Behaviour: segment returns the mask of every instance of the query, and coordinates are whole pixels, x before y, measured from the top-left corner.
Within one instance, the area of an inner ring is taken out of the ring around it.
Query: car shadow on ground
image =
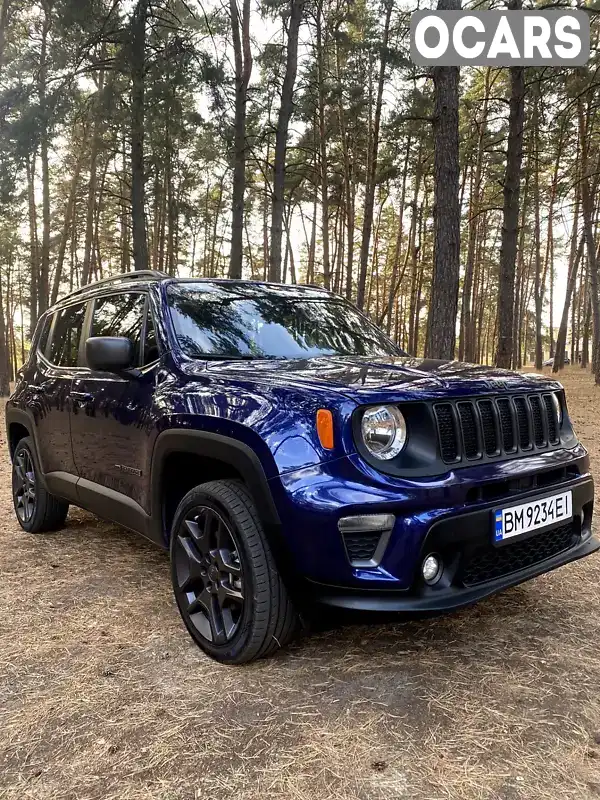
[[[567,637],[573,624],[568,615],[557,614],[557,603],[543,585],[547,577],[506,590],[466,608],[444,613],[370,613],[322,608],[305,610],[302,615],[302,625],[295,643],[272,657],[282,667],[287,663],[291,664],[304,654],[325,662],[336,651],[340,654],[351,650],[357,659],[364,650],[364,658],[370,661],[383,661],[395,651],[416,653],[426,648],[432,656],[467,651],[475,669],[477,659],[488,659],[491,655],[485,644],[486,639],[494,652],[517,643],[522,647],[526,639],[530,638],[533,645],[546,635],[560,641],[562,627]],[[66,558],[72,548],[76,550],[84,544],[89,562],[106,565],[106,575],[96,575],[100,587],[107,592],[112,581],[122,580],[113,565],[127,565],[128,580],[133,579],[132,592],[140,581],[151,579],[156,591],[160,593],[160,610],[169,605],[175,618],[179,620],[170,585],[168,554],[135,533],[103,521],[77,509],[69,518],[61,536],[61,548]],[[181,622],[181,638],[188,637]],[[114,587],[119,592],[127,591],[126,586]]]

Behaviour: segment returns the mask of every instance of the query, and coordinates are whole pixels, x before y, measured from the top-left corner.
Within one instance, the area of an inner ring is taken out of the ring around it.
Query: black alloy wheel
[[[193,488],[180,502],[172,524],[170,545],[172,582],[176,601],[182,618],[194,642],[208,655],[219,662],[230,665],[247,663],[271,654],[291,640],[297,628],[298,618],[272,553],[268,538],[262,526],[254,500],[248,489],[241,481],[228,479],[205,483]]]
[[[21,524],[26,525],[30,524],[35,514],[37,500],[35,467],[32,456],[27,447],[21,446],[15,454],[13,461],[13,494],[15,511]]]
[[[22,529],[29,533],[35,534],[58,530],[64,526],[69,507],[68,502],[49,493],[40,477],[34,442],[31,437],[25,437],[16,445],[12,461],[12,487],[14,506],[17,519]]]
[[[242,619],[244,607],[244,589],[242,569],[238,550],[232,530],[221,514],[213,508],[206,506],[197,506],[187,513],[178,533],[174,553],[174,567],[176,579],[176,591],[190,621],[204,639],[216,645],[224,645],[233,639]]]

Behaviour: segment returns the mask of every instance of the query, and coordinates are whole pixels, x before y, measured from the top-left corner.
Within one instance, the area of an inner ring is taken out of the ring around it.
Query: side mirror
[[[93,337],[86,340],[86,358],[88,366],[93,370],[117,373],[125,371],[132,368],[134,360],[134,346],[130,339],[123,337]]]

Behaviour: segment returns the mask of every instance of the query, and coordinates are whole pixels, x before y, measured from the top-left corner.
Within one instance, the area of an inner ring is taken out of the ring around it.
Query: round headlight
[[[563,425],[562,424],[563,418],[563,412],[559,397],[556,393],[552,393],[552,401],[556,414],[559,426]]]
[[[382,460],[390,460],[394,458],[401,452],[405,445],[407,437],[407,431],[405,419],[399,409],[393,406],[379,406],[367,410],[363,416],[361,426],[363,442],[371,455]]]

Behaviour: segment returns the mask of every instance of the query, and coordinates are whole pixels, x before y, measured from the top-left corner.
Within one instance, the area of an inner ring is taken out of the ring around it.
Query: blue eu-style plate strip
[[[502,511],[496,512],[495,527],[495,537],[496,541],[501,541],[503,538],[503,520]]]

